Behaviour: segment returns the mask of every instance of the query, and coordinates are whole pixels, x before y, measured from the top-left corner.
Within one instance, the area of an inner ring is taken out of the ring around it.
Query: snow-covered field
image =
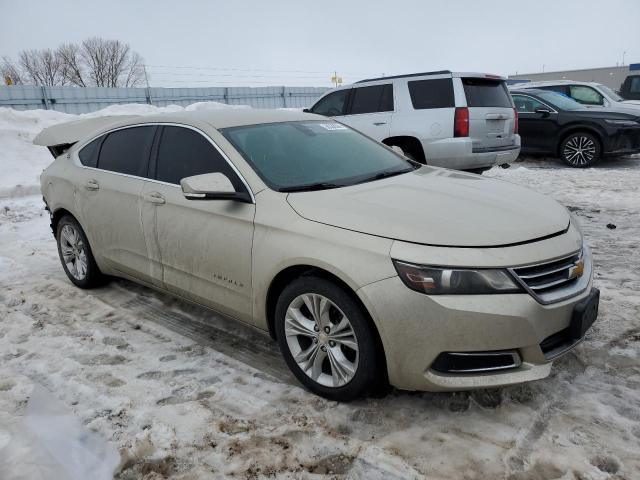
[[[29,144],[40,128],[77,117],[45,111],[20,112],[0,110],[0,479],[62,479],[52,474],[25,428],[27,405],[34,388],[44,387],[44,395],[59,400],[82,427],[105,438],[122,456],[116,478],[317,478],[323,475],[339,478],[388,479],[403,478],[468,479],[640,479],[640,157],[617,159],[586,170],[572,170],[550,160],[528,159],[507,170],[491,170],[488,174],[552,195],[578,215],[596,260],[596,284],[602,291],[600,318],[584,343],[556,364],[549,379],[510,388],[453,394],[393,392],[385,397],[340,404],[321,399],[302,390],[288,372],[274,342],[259,333],[168,296],[119,280],[91,292],[77,289],[64,276],[37,187],[37,174],[52,160],[46,149]],[[155,107],[112,107],[109,113],[149,112]]]

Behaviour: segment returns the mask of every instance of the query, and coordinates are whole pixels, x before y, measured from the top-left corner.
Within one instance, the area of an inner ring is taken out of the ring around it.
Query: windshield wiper
[[[316,183],[296,186],[283,187],[278,190],[281,192],[291,192],[314,191],[323,190],[342,187],[346,185],[337,184],[328,182],[320,182]]]
[[[396,171],[398,170],[387,171],[383,171],[370,177],[358,182],[359,183],[364,183],[368,182],[382,179],[410,172],[416,169],[414,168],[405,170]]]

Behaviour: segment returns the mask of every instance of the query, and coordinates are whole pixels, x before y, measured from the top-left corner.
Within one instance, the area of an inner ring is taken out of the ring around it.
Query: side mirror
[[[390,146],[390,148],[397,153],[403,156],[404,156],[404,152],[401,147],[400,147],[396,145],[394,145]]]
[[[246,203],[251,203],[251,199],[247,191],[237,192],[228,177],[222,173],[216,172],[183,178],[180,183],[185,198],[192,200],[231,200]]]
[[[535,109],[535,113],[543,114],[542,115],[543,117],[547,117],[551,114],[551,110],[550,110],[547,108],[542,107],[540,108]]]

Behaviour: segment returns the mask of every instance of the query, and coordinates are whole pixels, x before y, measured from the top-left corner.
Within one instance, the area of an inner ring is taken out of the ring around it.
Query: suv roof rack
[[[421,76],[443,74],[451,74],[452,72],[448,70],[441,70],[439,71],[435,71],[419,73],[407,74],[391,76],[380,77],[365,79],[355,82],[356,83],[363,83],[373,81],[392,79]]]

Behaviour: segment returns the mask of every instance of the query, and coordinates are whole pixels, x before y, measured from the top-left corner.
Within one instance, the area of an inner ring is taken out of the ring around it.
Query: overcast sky
[[[229,0],[225,1],[201,0],[110,0],[97,2],[90,0],[0,0],[0,54],[15,58],[21,49],[53,47],[63,42],[77,42],[94,35],[126,41],[145,58],[152,86],[329,85],[331,73],[336,70],[346,83],[367,77],[443,69],[509,74],[557,70],[616,65],[626,50],[625,63],[640,62],[640,0],[580,1],[576,0],[496,1],[418,1],[404,0],[382,1]]]

